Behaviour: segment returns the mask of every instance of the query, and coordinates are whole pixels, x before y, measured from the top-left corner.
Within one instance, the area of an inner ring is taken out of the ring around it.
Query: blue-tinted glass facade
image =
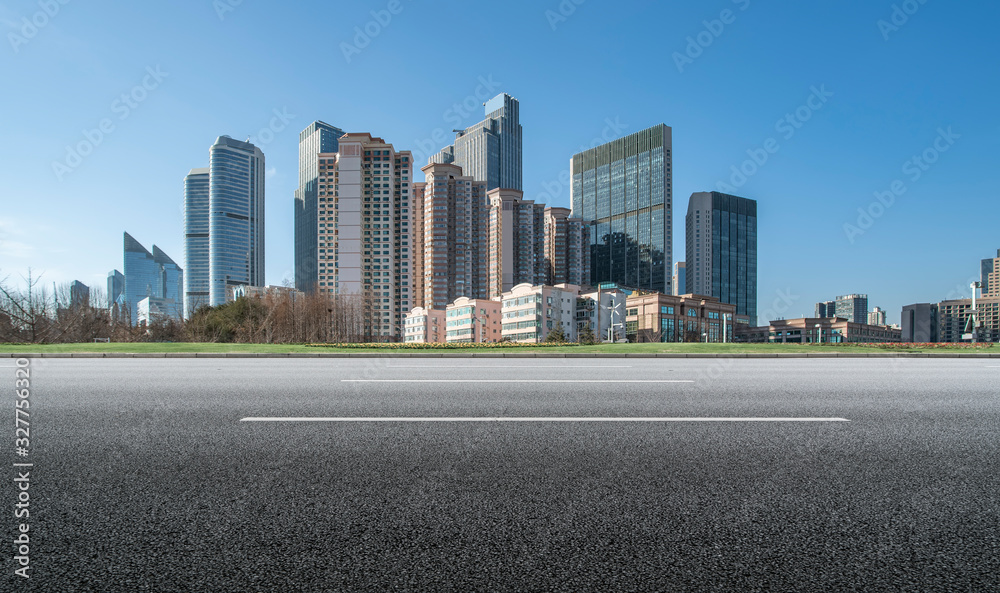
[[[757,204],[754,200],[716,192],[702,192],[691,195],[686,221],[687,235],[686,271],[685,275],[686,293],[701,294],[718,298],[722,302],[735,305],[737,315],[749,316],[752,324],[756,324],[757,308]]]
[[[121,295],[114,302],[127,307],[133,326],[138,322],[137,311],[138,302],[147,297],[167,300],[165,307],[170,316],[179,318],[182,312],[183,271],[174,261],[154,244],[152,253],[126,232],[124,236],[124,287]],[[109,285],[113,282],[115,271],[109,277]]]
[[[572,215],[590,223],[591,283],[613,282],[619,285],[670,293],[672,257],[671,239],[672,211],[671,128],[661,124],[575,155],[572,160],[571,197]]]
[[[113,270],[108,274],[107,283],[107,308],[111,310],[118,301],[119,297],[123,294],[125,286],[125,277],[119,270]]]
[[[310,292],[318,285],[318,208],[317,191],[319,172],[317,155],[324,153],[336,153],[339,149],[339,138],[344,135],[344,131],[321,121],[315,121],[299,134],[299,188],[295,191],[294,208],[294,269],[296,289],[305,292]]]
[[[209,232],[209,168],[194,169],[186,176],[184,184],[185,200],[184,216],[185,232],[185,260],[186,280],[183,297],[185,316],[189,317],[197,308],[209,304],[210,239]]]
[[[429,163],[454,163],[462,168],[463,174],[487,183],[487,191],[498,188],[522,190],[522,127],[519,122],[519,101],[503,92],[485,103],[486,119],[458,133],[454,144],[429,158]]]
[[[262,286],[264,281],[264,178],[265,164],[263,152],[252,144],[221,136],[210,149],[209,212],[210,258],[209,282],[210,302],[212,306],[223,304],[230,298],[232,288],[239,286]]]

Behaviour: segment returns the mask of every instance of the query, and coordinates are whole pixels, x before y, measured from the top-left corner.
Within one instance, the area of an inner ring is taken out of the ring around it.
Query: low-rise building
[[[501,341],[502,335],[501,315],[502,305],[499,301],[461,297],[448,305],[445,313],[446,323],[446,342],[451,343],[474,343],[497,342]]]
[[[179,322],[182,318],[183,303],[171,299],[152,297],[146,297],[139,301],[136,309],[137,325],[141,327],[147,326],[154,322],[164,321],[168,319],[172,319]]]
[[[737,323],[736,336],[740,342],[772,343],[887,343],[900,342],[902,333],[900,329],[886,326],[879,326],[852,322],[845,318],[834,317],[832,318],[803,318],[771,321],[768,326],[754,327],[742,327]]]
[[[578,298],[576,316],[578,337],[584,330],[589,330],[596,341],[607,342],[625,341],[625,323],[626,301],[629,295],[633,294],[633,290],[620,287],[613,283],[603,283],[597,290],[580,294]]]
[[[416,307],[404,316],[404,343],[444,343],[446,339],[446,333],[445,310],[426,309],[422,307]]]
[[[964,336],[972,332],[967,332],[969,319],[972,311],[972,299],[958,299],[954,300],[943,301],[937,305],[938,313],[938,333],[939,341],[952,343],[972,341]],[[1000,296],[979,298],[976,302],[978,330],[975,341],[984,342],[1000,342]]]
[[[714,342],[733,341],[733,331],[736,314],[736,306],[722,302],[714,297],[690,294],[677,296],[660,293],[638,293],[628,297],[626,304],[626,334],[629,342]]]
[[[576,319],[577,303],[580,287],[575,285],[563,284],[552,286],[523,283],[502,294],[502,340],[529,343],[543,342],[554,329],[561,328],[566,341],[573,342],[578,340]]]

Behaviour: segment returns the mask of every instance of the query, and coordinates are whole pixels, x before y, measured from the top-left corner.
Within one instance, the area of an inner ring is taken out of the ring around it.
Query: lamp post
[[[822,328],[821,324],[817,323],[818,324],[815,324],[817,335],[817,343],[822,343]]]

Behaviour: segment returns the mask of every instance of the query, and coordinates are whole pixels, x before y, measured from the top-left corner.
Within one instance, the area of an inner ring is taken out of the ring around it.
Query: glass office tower
[[[686,293],[713,296],[723,302],[736,306],[736,314],[749,317],[751,326],[756,326],[757,308],[757,203],[753,200],[716,192],[699,192],[691,195],[686,220]]]
[[[184,270],[179,266],[164,252],[158,246],[153,245],[152,253],[154,260],[159,266],[162,277],[161,284],[162,288],[159,297],[170,300],[179,305],[183,303],[184,287]]]
[[[572,184],[571,189],[572,215],[590,224],[591,280],[593,284],[608,283],[671,294],[672,232],[672,129],[661,124],[574,155],[571,161]]]
[[[232,299],[232,288],[239,286],[264,286],[264,193],[265,160],[262,151],[251,143],[238,141],[222,135],[210,149],[209,210],[210,255],[209,260],[209,281],[210,305],[215,306],[223,304]]]
[[[124,275],[116,269],[109,272],[107,279],[107,308],[112,309],[118,301],[120,295],[124,293],[125,280]]]
[[[522,127],[519,122],[519,102],[505,92],[484,103],[486,119],[457,133],[454,145],[449,146],[430,158],[429,163],[447,164],[452,163],[461,167],[463,174],[487,183],[487,191],[498,188],[522,190]]]
[[[209,175],[210,171],[208,167],[192,169],[185,178],[184,186],[185,198],[184,220],[185,230],[185,267],[187,275],[183,298],[185,317],[189,318],[199,307],[209,304],[209,256],[210,250],[209,227]]]
[[[132,325],[138,322],[138,303],[146,298],[156,299],[159,307],[172,317],[180,318],[182,313],[181,297],[183,289],[183,269],[154,244],[152,253],[125,231],[124,236],[124,285],[122,296],[112,302],[127,307]],[[109,276],[110,287],[117,272],[113,271]]]
[[[318,155],[322,153],[336,153],[339,149],[339,138],[344,135],[345,131],[321,121],[315,121],[299,134],[299,186],[294,195],[294,269],[296,290],[310,292],[317,286],[318,280],[317,256],[318,252],[318,215],[317,188],[319,175],[318,162]]]

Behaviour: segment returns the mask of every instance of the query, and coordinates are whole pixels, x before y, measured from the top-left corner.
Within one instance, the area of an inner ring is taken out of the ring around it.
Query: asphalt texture
[[[0,408],[0,425],[7,427],[10,463],[30,461],[30,580],[15,575],[14,546],[8,545],[2,591],[203,592],[398,591],[999,591],[1000,578],[1000,361],[955,359],[633,360],[343,359],[33,360],[31,364],[31,449],[27,458],[14,455],[14,397]],[[241,422],[246,417],[361,417],[775,417],[844,418],[850,422]],[[17,537],[15,467],[2,491],[7,542]],[[1,360],[0,373],[14,387],[14,360]]]

